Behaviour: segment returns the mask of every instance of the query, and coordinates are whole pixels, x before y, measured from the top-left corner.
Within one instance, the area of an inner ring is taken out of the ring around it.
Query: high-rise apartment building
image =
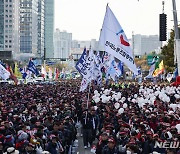
[[[0,0],[0,58],[12,58],[12,55],[16,55],[14,54],[19,51],[19,39],[18,35],[19,25],[18,26],[19,20],[19,1],[15,0]]]
[[[30,58],[31,57],[36,57],[40,58],[43,57],[44,53],[45,46],[44,41],[45,43],[45,5],[44,0],[0,0],[0,54],[0,58],[2,57],[6,57],[10,54],[13,55],[13,58],[19,60],[26,60]]]
[[[4,50],[4,4],[3,0],[0,0],[0,51]]]
[[[44,28],[45,24],[45,9],[44,11],[45,7],[44,0],[38,0],[38,52],[37,50],[38,56],[39,54],[42,58],[44,55],[44,51],[45,45],[44,43],[45,39],[44,34],[45,36],[45,26]]]
[[[54,0],[45,0],[44,3],[45,1],[44,5],[45,3],[45,50],[46,58],[54,58],[54,54],[53,41],[54,25]]]
[[[31,54],[36,57],[37,56],[38,38],[38,0],[30,0],[32,1],[26,0],[20,0],[20,20],[19,24],[20,30],[20,53],[27,53]]]
[[[159,36],[157,35],[149,35],[149,36],[137,34],[135,35],[134,35],[131,41],[131,45],[134,52],[134,56],[141,56],[147,54],[148,54],[154,51],[158,53],[161,47],[161,42],[159,40]]]
[[[69,58],[70,54],[71,45],[72,41],[72,33],[68,33],[65,31],[62,32],[58,29],[56,29],[54,36],[54,57],[57,58]]]

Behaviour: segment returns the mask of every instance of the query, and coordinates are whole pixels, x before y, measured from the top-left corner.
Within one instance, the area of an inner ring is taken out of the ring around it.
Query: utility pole
[[[44,80],[46,80],[46,48],[44,48],[44,70],[45,71],[44,74],[45,72],[44,76],[45,74]]]
[[[180,48],[180,39],[179,34],[178,23],[177,14],[176,5],[176,1],[174,0],[172,0],[173,10],[174,25],[174,31],[175,35],[174,40],[174,62],[178,69],[178,75],[180,72],[180,50],[179,52]]]
[[[133,58],[135,58],[134,51],[134,31],[132,31],[132,44],[133,54]]]
[[[179,36],[178,22],[177,17],[176,3],[176,1],[174,0],[172,0],[173,7],[173,11],[174,25],[175,35],[175,39],[180,39]]]

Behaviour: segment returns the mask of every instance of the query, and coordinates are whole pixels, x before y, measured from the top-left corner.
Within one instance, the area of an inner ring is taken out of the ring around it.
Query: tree
[[[53,66],[57,68],[60,70],[64,69],[62,68],[67,68],[67,64],[62,63],[64,64],[58,63],[55,65]]]
[[[170,39],[168,40],[168,44],[162,47],[162,52],[161,50],[162,57],[164,61],[165,68],[167,72],[173,72],[174,70],[174,66],[175,68],[174,63],[174,30],[172,30],[170,34]]]

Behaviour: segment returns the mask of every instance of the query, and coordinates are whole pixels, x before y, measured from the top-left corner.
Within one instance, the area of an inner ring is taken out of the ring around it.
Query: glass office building
[[[44,18],[45,18],[44,13],[44,0],[38,0],[38,50],[37,52],[40,57],[43,57],[44,55],[44,40],[45,42],[44,37],[44,21],[45,23]]]
[[[5,0],[0,0],[0,50],[1,52],[4,48],[4,2],[3,1]]]
[[[20,52],[23,53],[31,53],[36,55],[37,54],[38,32],[38,21],[37,23],[38,17],[38,0],[20,0]]]
[[[8,59],[13,57],[19,50],[19,41],[18,37],[19,27],[19,1],[15,0],[0,0],[0,51],[2,51],[0,54],[1,55],[0,58],[6,58]],[[10,56],[7,56],[8,55]]]
[[[43,57],[42,53],[44,53],[44,19],[44,0],[0,0],[0,51],[1,51],[5,52],[7,51],[12,53],[13,54],[13,58],[17,60],[26,60],[30,58],[31,57]],[[2,53],[1,54],[3,57]]]
[[[54,25],[54,0],[45,0],[45,44],[46,58],[54,58],[54,54],[53,41]]]

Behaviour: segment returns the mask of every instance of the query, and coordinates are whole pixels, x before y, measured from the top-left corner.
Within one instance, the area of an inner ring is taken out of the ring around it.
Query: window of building
[[[8,48],[8,45],[5,45],[5,48]]]
[[[12,43],[12,40],[9,40],[9,43]]]
[[[5,40],[5,43],[8,43],[8,40]]]
[[[9,44],[9,48],[12,48],[11,44],[10,46]]]

